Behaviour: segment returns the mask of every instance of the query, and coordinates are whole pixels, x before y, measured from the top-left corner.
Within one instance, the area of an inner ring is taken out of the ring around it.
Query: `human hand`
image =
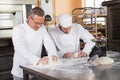
[[[81,51],[80,53],[79,51],[78,57],[87,57],[87,53]]]
[[[72,58],[73,57],[73,53],[69,52],[65,53],[63,57],[68,58]]]
[[[44,56],[46,57],[41,58],[38,63],[38,65],[42,64],[40,65],[44,65],[48,64],[49,60],[48,56]]]

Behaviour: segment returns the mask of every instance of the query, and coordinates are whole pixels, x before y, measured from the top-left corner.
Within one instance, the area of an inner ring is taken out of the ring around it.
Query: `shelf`
[[[78,15],[78,18],[85,19],[93,17],[91,18],[97,18],[108,17],[106,15],[102,15],[98,16],[100,15],[94,16],[91,15],[87,16],[82,16]]]
[[[94,43],[95,41],[97,45],[101,46],[105,46],[106,44],[106,17],[107,17],[105,13],[106,13],[104,9],[102,8],[98,8],[88,7],[90,8],[84,7],[85,8],[81,8],[73,9],[72,14],[73,14],[73,18],[76,18],[74,19],[75,21],[75,22],[80,24],[92,34],[93,34],[93,35],[95,38]],[[79,15],[78,13],[75,17],[75,10],[79,10]],[[83,45],[82,43],[81,45]]]

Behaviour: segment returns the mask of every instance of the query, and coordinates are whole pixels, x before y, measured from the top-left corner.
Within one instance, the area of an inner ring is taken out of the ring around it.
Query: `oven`
[[[0,80],[12,80],[11,70],[13,62],[13,55],[14,51],[12,41],[12,31],[13,27],[19,24],[26,22],[26,20],[27,12],[34,6],[34,2],[36,1],[32,0],[9,0],[3,1],[5,0],[1,1],[0,2]]]
[[[12,34],[12,30],[13,26],[14,26],[23,22],[23,16],[22,18],[23,14],[22,9],[22,5],[0,5],[0,47],[10,46],[8,45],[10,45],[9,41],[11,38]]]
[[[13,51],[12,38],[11,40],[12,36],[12,30],[14,26],[18,24],[23,23],[23,16],[22,5],[2,5],[4,4],[0,5],[0,65],[1,63],[0,68],[0,76],[1,80],[12,78],[12,76],[10,72],[12,67],[13,57]]]

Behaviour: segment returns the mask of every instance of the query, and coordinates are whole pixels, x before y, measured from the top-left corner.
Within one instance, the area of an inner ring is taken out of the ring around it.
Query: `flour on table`
[[[114,60],[112,58],[108,57],[101,57],[97,59],[96,62],[101,65],[107,65],[115,63],[114,62]]]
[[[43,65],[42,63],[41,65],[41,63],[37,65],[37,67],[44,68],[54,68],[59,65],[62,65],[63,64],[59,58],[57,61],[55,61],[51,58],[53,57],[49,57],[49,59],[48,64]]]

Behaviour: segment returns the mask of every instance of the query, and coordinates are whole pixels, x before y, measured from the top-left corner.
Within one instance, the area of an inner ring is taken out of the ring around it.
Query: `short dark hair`
[[[37,7],[33,8],[31,11],[30,9],[29,16],[34,17],[32,16],[37,15],[42,17],[46,14],[45,13],[43,9],[39,7]]]

